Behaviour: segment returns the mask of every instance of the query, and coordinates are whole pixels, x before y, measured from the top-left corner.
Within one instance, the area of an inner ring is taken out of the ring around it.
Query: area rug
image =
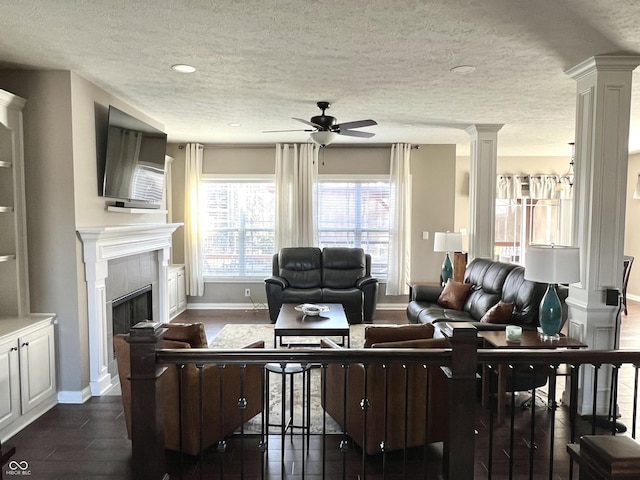
[[[273,348],[274,336],[273,324],[227,324],[209,344],[209,348],[239,348],[255,341],[261,340],[265,341],[265,348]],[[320,384],[321,370],[317,368],[311,368],[311,400],[310,405],[311,433],[323,433],[323,422],[326,422],[326,433],[338,433],[342,431],[338,425],[329,415],[325,415],[321,405],[321,389]],[[282,393],[282,375],[277,373],[270,373],[268,402],[269,406],[269,422],[272,426],[267,431],[272,434],[280,433],[281,429],[277,425],[281,425]],[[300,425],[302,417],[302,374],[293,375],[295,383],[294,388],[294,399],[293,424]],[[364,342],[364,324],[350,326],[351,348],[361,348]],[[262,416],[258,415],[244,424],[244,431],[249,434],[262,432]],[[304,343],[319,342],[321,337],[286,337],[286,342],[297,343]],[[285,411],[285,422],[288,418],[290,410],[289,387],[291,376],[286,376]],[[337,342],[341,342],[343,337],[328,337]]]

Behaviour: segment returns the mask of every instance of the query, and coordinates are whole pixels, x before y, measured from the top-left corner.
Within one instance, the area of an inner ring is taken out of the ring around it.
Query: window
[[[529,244],[544,244],[559,243],[559,201],[555,199],[538,199],[522,198],[518,199],[496,199],[495,226],[496,224],[494,254],[496,260],[507,262],[523,264],[523,255]]]
[[[263,278],[271,274],[272,256],[275,250],[275,183],[272,178],[268,180],[218,180],[206,179],[203,183],[203,200],[204,204],[203,215],[204,244],[203,251],[203,272],[205,277],[258,277]]]
[[[334,179],[321,177],[318,184],[318,235],[320,247],[342,246],[363,248],[372,258],[372,275],[379,277],[386,277],[388,260],[389,232],[389,201],[390,191],[388,179]]]

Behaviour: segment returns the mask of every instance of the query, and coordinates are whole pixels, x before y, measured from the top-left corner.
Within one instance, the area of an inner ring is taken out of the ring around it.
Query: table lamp
[[[580,278],[580,257],[579,248],[575,247],[551,245],[530,245],[526,252],[524,277],[526,280],[548,284],[546,292],[541,301],[539,309],[539,321],[545,340],[559,339],[559,332],[562,326],[562,306],[556,290],[557,283],[565,284],[578,282]]]
[[[453,277],[453,265],[450,256],[450,252],[462,251],[462,234],[458,232],[448,232],[435,232],[434,237],[434,252],[447,252],[442,267],[441,277],[442,279],[442,284],[445,285],[449,279]]]

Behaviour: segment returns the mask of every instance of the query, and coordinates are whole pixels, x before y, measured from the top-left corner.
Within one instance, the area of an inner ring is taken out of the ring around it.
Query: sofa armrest
[[[374,277],[370,276],[365,276],[367,277],[362,277],[357,280],[356,283],[356,287],[361,289],[365,286],[371,284],[376,284],[378,283],[378,279]]]
[[[422,285],[418,284],[412,286],[412,296],[411,300],[423,301],[428,302],[435,303],[438,299],[443,290],[443,287],[438,285]]]
[[[265,283],[270,284],[277,286],[279,286],[283,289],[287,287],[289,285],[288,284],[287,280],[282,277],[274,276],[270,276],[265,279]]]

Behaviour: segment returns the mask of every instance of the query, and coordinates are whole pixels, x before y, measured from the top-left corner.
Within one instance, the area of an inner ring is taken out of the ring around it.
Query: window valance
[[[556,174],[541,174],[529,175],[507,174],[499,174],[497,178],[496,198],[501,199],[516,199],[520,198],[543,199],[552,199],[557,198],[564,199],[568,199],[572,198],[572,179],[567,176],[560,176]]]

